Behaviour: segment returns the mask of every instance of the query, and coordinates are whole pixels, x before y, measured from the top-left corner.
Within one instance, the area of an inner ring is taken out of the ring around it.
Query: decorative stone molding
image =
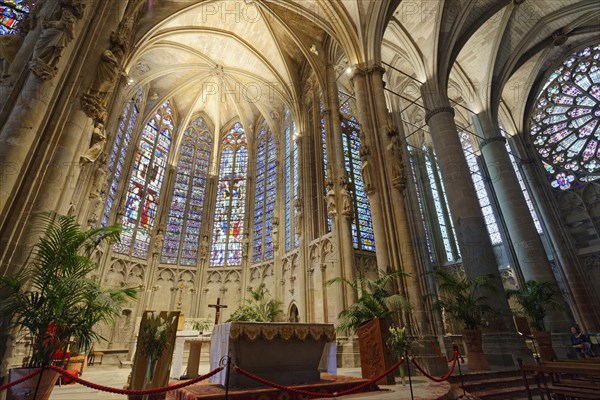
[[[506,138],[502,136],[494,136],[496,137],[488,138],[487,138],[481,141],[480,145],[480,149],[482,149],[489,144],[495,142],[500,142],[504,144],[507,142]]]
[[[51,20],[42,21],[42,30],[33,50],[32,60],[29,63],[29,69],[39,78],[45,81],[54,78],[57,72],[57,65],[65,48],[74,39],[74,28],[76,20],[82,17],[85,6],[83,2],[78,0],[62,0],[59,11],[53,15]]]
[[[447,112],[451,113],[453,117],[455,115],[455,111],[454,108],[450,107],[440,107],[438,108],[427,112],[425,116],[425,122],[428,123],[430,118],[437,114]]]

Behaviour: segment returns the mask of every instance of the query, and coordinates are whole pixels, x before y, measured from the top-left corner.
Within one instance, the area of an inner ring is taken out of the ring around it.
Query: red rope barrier
[[[32,378],[41,373],[42,369],[41,368],[34,371],[34,372],[16,380],[3,385],[0,385],[0,392],[1,392],[10,388],[11,387],[28,380]]]
[[[331,393],[323,393],[313,392],[286,386],[271,382],[267,380],[254,375],[247,371],[236,366],[235,370],[239,373],[249,378],[266,385],[277,389],[310,397],[333,398],[350,394],[363,388],[371,385],[392,372],[403,363],[404,359],[402,359],[396,363],[383,373],[376,377],[366,382],[341,392]]]
[[[139,395],[137,396],[161,393],[178,389],[191,385],[211,377],[221,371],[225,367],[220,367],[202,376],[189,380],[185,382],[161,388],[157,388],[144,390],[133,390],[113,388],[93,383],[69,374],[64,370],[55,366],[48,366],[47,368],[54,370],[60,373],[61,375],[90,388],[106,392],[124,395]]]
[[[433,381],[438,382],[442,382],[446,380],[450,377],[453,372],[456,365],[456,362],[458,358],[458,353],[454,351],[452,358],[449,360],[453,362],[451,367],[449,371],[445,376],[441,377],[435,377],[430,375],[417,364],[413,356],[410,360],[421,373]]]
[[[445,362],[448,363],[452,362],[452,358],[449,359],[442,355],[440,351],[433,340],[430,340],[430,342],[437,356]]]

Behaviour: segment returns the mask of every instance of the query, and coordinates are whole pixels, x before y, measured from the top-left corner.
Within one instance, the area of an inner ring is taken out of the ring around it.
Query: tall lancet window
[[[320,126],[321,130],[320,135],[322,151],[323,180],[324,184],[326,184],[329,177],[328,164],[327,142],[326,137],[326,126],[325,111],[322,97],[321,95],[319,99],[320,121]],[[331,218],[327,215],[327,232],[331,232],[332,223]],[[325,196],[328,188],[324,187],[324,196]],[[325,208],[327,213],[326,206]]]
[[[117,131],[108,162],[108,175],[107,182],[108,190],[106,191],[105,206],[101,220],[102,226],[108,225],[111,212],[118,187],[121,181],[123,169],[133,132],[139,113],[143,93],[141,87],[137,93],[126,105],[120,120]]]
[[[493,245],[501,244],[502,240],[494,213],[486,189],[482,174],[472,144],[470,134],[465,131],[460,131],[460,137],[464,152],[475,188],[479,203],[483,213],[489,235]]]
[[[15,34],[17,31],[19,22],[23,20],[30,12],[35,2],[31,0],[6,0],[4,1],[0,1],[0,35],[11,34]]]
[[[294,222],[295,209],[294,204],[298,197],[298,147],[295,139],[297,134],[295,120],[294,122],[288,109],[284,117],[284,170],[285,196],[285,251],[288,252],[299,245],[297,231],[298,227],[295,227]]]
[[[240,123],[235,123],[228,134],[224,137],[221,143],[221,149],[220,172],[217,193],[214,222],[211,256],[210,261],[212,266],[241,266],[246,197],[246,183],[247,177],[248,155],[246,135]]]
[[[123,230],[120,243],[115,245],[115,251],[119,253],[128,254],[141,258],[147,257],[151,233],[154,226],[169,152],[174,128],[174,124],[170,102],[166,101],[156,112],[154,116],[148,121],[142,132],[137,152],[134,159],[133,168],[126,194],[123,219],[122,220]]]
[[[425,167],[433,201],[436,215],[436,221],[439,227],[445,254],[446,256],[446,261],[451,262],[455,261],[457,257],[454,255],[452,242],[456,236],[452,223],[452,219],[448,217],[449,223],[446,222],[446,210],[449,210],[447,199],[445,194],[445,190],[438,167],[436,159],[430,155],[425,144],[422,148]]]
[[[195,266],[197,262],[198,249],[202,226],[206,184],[212,146],[212,134],[204,119],[200,117],[191,122],[184,134],[180,150],[179,158],[173,192],[171,200],[161,258],[161,263]]]
[[[361,173],[360,146],[359,134],[360,130],[359,125],[354,116],[350,104],[351,98],[339,91],[342,135],[345,168],[349,180],[348,191],[352,198],[353,207],[352,232],[353,246],[358,249],[370,251],[375,251],[374,236],[369,201],[364,186]]]
[[[257,141],[256,166],[256,181],[253,240],[253,262],[255,263],[272,259],[274,254],[272,233],[273,229],[273,220],[276,196],[276,150],[273,135],[265,120],[263,120],[259,130]]]

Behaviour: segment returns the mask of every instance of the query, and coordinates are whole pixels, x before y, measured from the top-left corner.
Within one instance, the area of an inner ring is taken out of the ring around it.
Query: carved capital
[[[425,116],[425,122],[428,123],[430,118],[437,114],[446,112],[451,113],[453,117],[455,114],[455,110],[451,107],[440,107],[438,108],[427,112]]]
[[[504,144],[507,142],[506,138],[502,136],[494,136],[496,137],[488,138],[484,139],[480,144],[480,149],[482,149],[489,144],[495,142],[500,142]]]

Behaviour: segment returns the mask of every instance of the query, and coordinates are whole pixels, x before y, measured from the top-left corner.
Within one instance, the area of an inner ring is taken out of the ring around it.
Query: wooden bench
[[[95,350],[93,347],[88,354],[87,363],[88,366],[92,366],[95,364],[102,365],[102,360],[105,355],[126,353],[129,351],[126,349],[113,349],[99,350]],[[99,360],[97,362],[96,359],[98,356]]]
[[[529,400],[533,400],[532,399],[528,376],[528,373],[532,374],[540,394],[542,400],[559,399],[557,400],[566,399],[570,400],[579,399],[600,399],[600,363],[581,363],[574,360],[570,360],[547,362],[542,362],[536,365],[525,365],[519,360],[520,367],[522,372],[527,394]]]

